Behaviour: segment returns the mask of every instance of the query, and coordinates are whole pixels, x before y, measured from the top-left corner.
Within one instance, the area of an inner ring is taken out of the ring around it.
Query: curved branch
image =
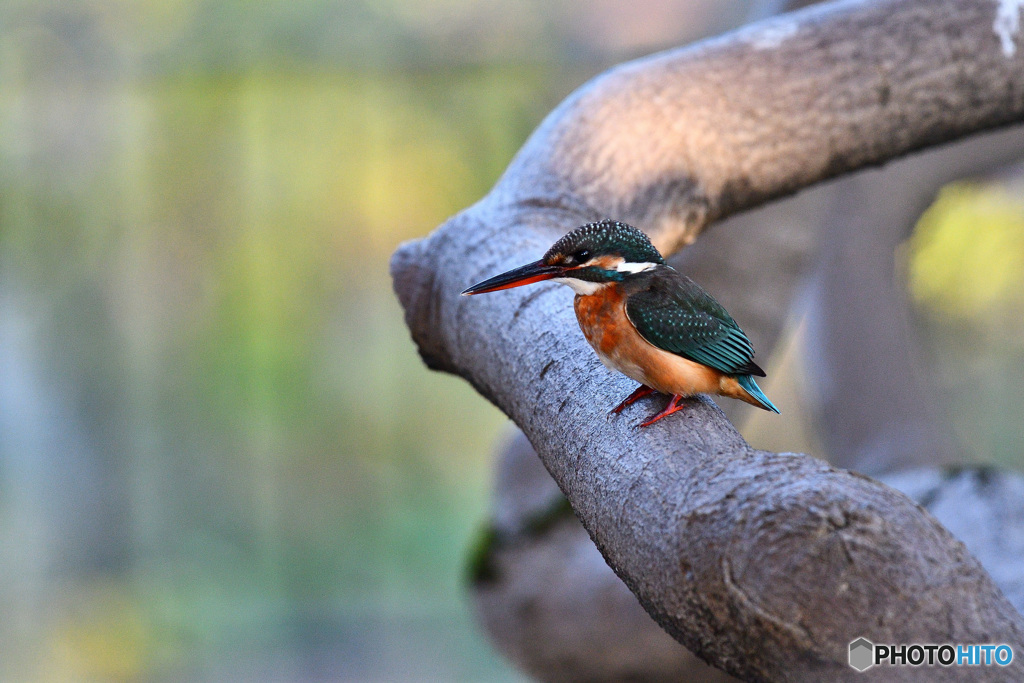
[[[999,4],[993,0],[878,0],[833,2],[766,20],[720,38],[621,65],[576,91],[547,118],[513,162],[495,193],[507,199],[566,207],[589,217],[611,216],[650,228],[663,252],[689,244],[709,222],[827,179],[975,132],[1021,120],[1024,109],[1024,40],[1017,36],[1018,50],[1008,56],[994,27]]]
[[[521,431],[498,453],[493,518],[474,557],[473,598],[481,621],[498,650],[539,681],[687,680],[696,683],[735,681],[731,676],[700,661],[650,619],[622,581],[609,568]],[[713,290],[724,305],[744,322],[744,328],[760,351],[768,353],[780,337],[794,291],[803,277],[816,246],[815,233],[823,221],[830,193],[823,188],[733,217],[673,258],[673,265]],[[732,400],[722,407],[732,421],[752,406]],[[759,258],[774,263],[771,271],[756,266]]]
[[[1006,642],[1023,651],[1024,622],[973,557],[934,519],[901,494],[875,481],[836,469],[809,457],[751,450],[711,401],[700,399],[684,414],[636,433],[631,426],[658,401],[648,398],[614,419],[606,411],[633,387],[603,368],[575,329],[568,291],[548,285],[467,300],[457,295],[467,284],[541,254],[556,233],[603,214],[653,225],[663,248],[686,244],[708,221],[826,178],[944,140],[1024,118],[1024,54],[1006,57],[992,29],[995,2],[840,2],[763,24],[699,46],[621,67],[579,91],[546,120],[490,195],[424,240],[403,245],[392,259],[392,273],[414,337],[428,365],[461,374],[521,426],[609,564],[661,626],[700,657],[747,680],[844,680],[856,673],[846,665],[846,646],[860,635],[877,642]],[[974,680],[1001,680],[1006,670],[970,671]],[[936,677],[964,675],[948,669],[930,672]]]
[[[651,620],[628,589],[608,567],[521,431],[502,451],[499,457],[493,520],[476,554],[472,573],[474,602],[481,620],[497,647],[523,670],[539,681],[689,681],[693,683],[724,683],[735,679],[697,659]]]
[[[675,257],[674,265],[711,289],[741,321],[761,352],[770,352],[787,317],[791,293],[814,246],[813,229],[825,221],[825,211],[850,195],[870,204],[867,215],[830,211],[829,222],[840,227],[824,235],[832,253],[843,253],[836,240],[856,250],[856,257],[830,263],[825,281],[841,278],[830,291],[844,300],[834,314],[829,306],[819,309],[846,329],[819,352],[829,352],[828,376],[842,378],[833,389],[834,410],[822,412],[817,425],[830,437],[829,462],[872,475],[926,465],[930,468],[880,478],[920,503],[969,548],[1017,610],[1024,610],[1024,575],[1018,564],[1024,550],[1024,513],[1020,474],[966,466],[943,470],[938,466],[963,461],[962,453],[949,445],[949,425],[929,414],[937,405],[917,402],[923,377],[915,376],[899,354],[912,351],[909,336],[894,335],[893,312],[903,301],[894,288],[892,252],[940,186],[954,179],[1002,166],[1024,150],[1024,134],[1011,130],[983,135],[893,163],[883,170],[854,176],[729,219]],[[521,432],[499,453],[490,552],[480,552],[497,569],[489,579],[472,584],[479,617],[499,649],[537,680],[707,680],[716,676],[678,644],[674,651],[663,644],[668,636],[645,615],[632,594],[605,563],[577,519],[561,507],[566,501]],[[538,528],[535,520],[555,509],[560,514],[557,526]],[[731,420],[750,405],[729,401],[722,406]],[[835,426],[857,422],[861,428],[837,439]],[[860,444],[874,441],[873,459],[864,458]],[[871,306],[856,300],[856,293],[872,292]],[[754,267],[759,258],[774,265],[771,270]],[[863,230],[846,236],[854,219]],[[865,356],[863,336],[876,346]],[[888,270],[875,262],[888,253]]]
[[[606,565],[578,520],[564,507],[567,502],[520,431],[499,454],[493,522],[476,554],[472,596],[481,620],[498,648],[524,671],[541,681],[682,680],[707,683],[736,679],[706,666],[674,641],[648,618],[627,588]],[[982,467],[920,469],[887,475],[882,479],[923,506],[968,546],[1016,608],[1024,609],[1024,579],[1018,563],[1024,552],[1024,476]]]

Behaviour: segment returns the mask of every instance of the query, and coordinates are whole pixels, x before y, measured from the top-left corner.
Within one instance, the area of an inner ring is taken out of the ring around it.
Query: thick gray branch
[[[709,222],[829,178],[984,129],[1020,120],[1024,111],[1024,41],[1017,35],[1017,52],[1007,57],[993,28],[999,3],[992,0],[880,0],[835,2],[766,20],[719,39],[650,57],[615,68],[574,93],[549,116],[514,161],[496,191],[504,198],[572,208],[590,216],[612,216],[648,227],[669,252],[692,241]]]
[[[828,261],[823,264],[820,283],[831,293],[830,306],[817,307],[812,332],[833,331],[827,342],[815,347],[816,369],[809,379],[832,390],[816,424],[828,441],[829,462],[873,475],[927,465],[931,467],[882,479],[923,505],[977,557],[1017,610],[1024,610],[1024,574],[1018,564],[1024,550],[1024,507],[1020,475],[984,469],[943,469],[939,466],[963,462],[963,453],[952,444],[949,424],[933,415],[944,407],[908,358],[914,349],[904,294],[893,272],[893,251],[940,186],[959,177],[991,171],[1024,152],[1024,134],[1015,127],[915,155],[878,170],[860,174],[735,217],[707,233],[673,260],[675,266],[709,287],[741,321],[761,352],[770,352],[787,317],[791,294],[813,249],[815,228],[827,222]],[[717,680],[717,676],[680,647],[666,648],[666,634],[645,615],[633,596],[605,563],[577,519],[569,513],[548,533],[530,522],[565,500],[521,434],[499,454],[493,518],[498,540],[488,556],[497,570],[491,579],[473,584],[481,620],[501,651],[539,680]],[[738,402],[723,402],[728,416],[751,407]],[[835,211],[858,202],[869,210]],[[774,264],[771,270],[755,267],[760,259]]]
[[[472,588],[480,619],[498,648],[522,669],[541,681],[683,680],[696,683],[736,680],[726,673],[709,667],[676,642],[647,615],[624,583],[612,572],[577,519],[563,508],[565,499],[521,432],[498,456],[494,516],[487,542],[475,556],[480,569]],[[734,217],[673,258],[673,264],[706,286],[739,318],[761,352],[770,352],[786,323],[789,303],[815,249],[815,234],[832,195],[823,188]],[[730,418],[752,407],[737,401],[725,401],[722,406]],[[757,266],[760,260],[773,263],[771,270]]]
[[[494,516],[486,544],[478,548],[472,594],[481,619],[498,648],[522,669],[541,681],[685,680],[694,683],[734,680],[723,672],[709,668],[673,641],[646,616],[634,597],[603,560],[578,520],[563,507],[565,500],[521,432],[499,453]],[[1018,561],[1024,554],[1024,478],[1017,474],[978,467],[918,470],[886,475],[885,482],[910,496],[965,542],[1018,610],[1024,608],[1024,579]]]
[[[520,432],[499,455],[493,522],[478,551],[472,576],[474,601],[481,620],[499,649],[522,669],[539,681],[687,681],[693,683],[720,683],[735,679],[696,658],[652,621],[620,579],[608,567],[524,436]]]
[[[914,2],[841,3],[704,44],[617,69],[570,98],[542,125],[490,196],[424,240],[396,251],[391,270],[414,337],[429,364],[465,377],[521,426],[608,562],[659,624],[698,655],[748,680],[845,680],[854,674],[846,665],[846,644],[861,634],[877,642],[1007,642],[1024,652],[1024,622],[973,557],[929,515],[893,489],[803,456],[753,451],[709,401],[695,401],[686,413],[636,433],[631,426],[660,402],[648,398],[614,419],[606,411],[633,386],[603,369],[576,329],[568,292],[548,284],[465,300],[457,292],[481,277],[538,257],[555,235],[590,217],[609,215],[655,226],[662,246],[684,245],[709,220],[863,165],[1023,117],[1024,57],[1006,58],[992,30],[994,2]],[[970,670],[973,681],[1021,673]],[[949,669],[928,672],[931,678],[968,673]]]

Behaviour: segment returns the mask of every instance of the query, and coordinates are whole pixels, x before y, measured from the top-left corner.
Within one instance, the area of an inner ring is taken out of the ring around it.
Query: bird
[[[610,411],[615,415],[642,398],[656,392],[671,396],[665,408],[636,426],[645,428],[686,407],[682,400],[701,394],[712,394],[737,399],[767,411],[781,413],[758,386],[754,378],[766,375],[754,361],[754,350],[750,340],[726,309],[698,284],[669,265],[643,231],[620,221],[605,220],[580,226],[556,241],[541,259],[486,279],[462,291],[463,295],[478,295],[549,280],[570,286],[575,293],[574,308],[581,331],[604,365],[641,383],[636,390]]]

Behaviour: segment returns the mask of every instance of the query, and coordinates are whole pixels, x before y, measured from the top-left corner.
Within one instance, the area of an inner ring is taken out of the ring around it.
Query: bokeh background
[[[540,119],[577,85],[616,62],[737,26],[755,7],[752,1],[332,0],[245,2],[237,0],[8,0],[0,5],[0,615],[0,681],[519,680],[519,676],[495,654],[474,622],[463,582],[465,553],[488,508],[492,450],[508,430],[506,419],[460,380],[426,371],[408,337],[386,273],[388,257],[399,242],[422,235],[484,194]],[[952,419],[979,461],[1019,466],[1024,438],[1015,406],[1024,398],[1024,185],[1013,175],[949,186],[925,217],[901,256],[939,380],[956,407]],[[772,426],[771,445],[815,450],[813,429],[801,420],[798,339],[769,362],[792,369],[776,387],[794,407]]]

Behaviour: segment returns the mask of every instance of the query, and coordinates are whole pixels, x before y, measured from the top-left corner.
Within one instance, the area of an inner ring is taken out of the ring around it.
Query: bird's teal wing
[[[751,342],[735,321],[722,306],[696,283],[670,269],[662,276],[653,279],[648,288],[630,295],[626,302],[626,315],[642,337],[655,346],[731,375],[751,375],[764,376],[764,372],[753,361],[754,352]]]

